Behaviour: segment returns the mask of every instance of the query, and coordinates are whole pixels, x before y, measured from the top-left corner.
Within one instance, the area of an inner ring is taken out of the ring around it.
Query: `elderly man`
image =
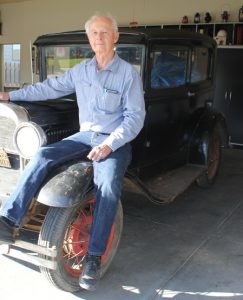
[[[76,65],[62,76],[48,79],[42,83],[38,83],[20,90],[7,93],[0,93],[0,100],[5,101],[23,100],[28,101],[55,99],[76,92],[79,110],[80,132],[53,144],[40,148],[28,164],[23,173],[15,190],[0,210],[0,243],[14,243],[13,228],[21,226],[21,222],[27,211],[33,198],[37,193],[48,173],[62,163],[77,158],[82,158],[89,148],[88,158],[93,161],[94,175],[94,183],[96,190],[96,199],[94,216],[88,250],[79,283],[81,287],[93,291],[100,277],[100,267],[101,257],[105,251],[107,242],[117,209],[117,205],[121,194],[121,190],[124,174],[131,159],[131,148],[129,142],[135,138],[143,126],[145,111],[142,85],[140,76],[132,66],[120,58],[115,52],[115,45],[119,37],[116,21],[111,17],[97,15],[92,17],[86,22],[85,27],[89,42],[95,54],[93,58]]]

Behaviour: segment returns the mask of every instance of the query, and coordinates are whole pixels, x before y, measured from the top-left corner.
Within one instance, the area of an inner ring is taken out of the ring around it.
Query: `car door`
[[[185,143],[184,130],[189,111],[189,102],[187,81],[189,76],[188,71],[190,52],[190,47],[179,44],[155,41],[151,43],[150,52],[150,65],[147,71],[149,74],[147,84],[148,88],[145,95],[147,114],[145,124],[146,143],[145,158],[148,162],[152,162],[162,160],[166,160],[173,155],[176,158],[185,159]]]
[[[214,49],[209,46],[197,43],[197,44],[192,46],[191,53],[191,67],[190,80],[188,92],[189,99],[191,112],[192,113],[200,107],[204,107],[207,102],[211,102],[212,103],[214,95],[213,82],[213,70],[215,55]]]

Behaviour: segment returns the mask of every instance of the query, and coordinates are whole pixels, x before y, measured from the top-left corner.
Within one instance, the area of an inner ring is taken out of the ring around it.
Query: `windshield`
[[[81,45],[67,45],[49,46],[45,47],[44,52],[45,62],[46,78],[53,76],[61,75],[66,71],[74,66],[74,65],[94,56],[93,52],[88,44],[83,44]],[[117,44],[116,47],[116,51],[120,57],[133,65],[137,70],[142,77],[142,73],[144,61],[144,45],[121,44]]]

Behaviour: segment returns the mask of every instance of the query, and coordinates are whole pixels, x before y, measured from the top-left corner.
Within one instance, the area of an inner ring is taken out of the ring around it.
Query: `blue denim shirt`
[[[113,151],[134,139],[143,127],[145,115],[144,95],[140,76],[136,70],[128,63],[115,54],[112,60],[105,69],[99,70],[97,68],[96,58],[87,60],[76,65],[62,76],[49,78],[43,82],[32,85],[19,90],[10,92],[9,95],[11,101],[19,100],[32,101],[52,99],[58,98],[76,92],[79,112],[80,131],[87,131],[101,132],[109,134],[104,143],[110,147]]]

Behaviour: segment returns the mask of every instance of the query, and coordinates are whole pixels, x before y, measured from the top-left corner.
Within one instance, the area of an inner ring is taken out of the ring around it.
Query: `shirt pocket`
[[[98,109],[99,109],[105,113],[110,114],[114,113],[120,110],[121,108],[121,94],[118,92],[114,91],[104,90],[103,94],[98,100]]]

